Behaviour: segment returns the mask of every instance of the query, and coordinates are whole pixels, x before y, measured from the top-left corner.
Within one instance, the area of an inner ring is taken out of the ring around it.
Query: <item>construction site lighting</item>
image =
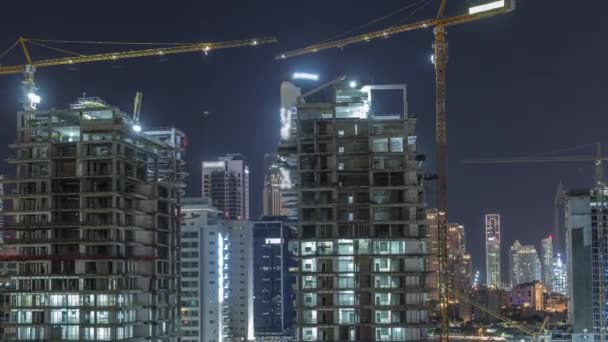
[[[132,126],[132,129],[136,132],[141,132],[142,128],[140,125],[136,124]]]
[[[505,1],[503,0],[499,0],[501,1],[496,1],[489,3],[477,6],[471,7],[469,9],[469,14],[474,14],[491,10],[503,7],[505,6]]]
[[[38,95],[34,93],[28,93],[28,99],[29,99],[31,103],[35,104],[39,104],[41,101],[41,97]]]
[[[305,80],[318,81],[319,79],[319,75],[317,74],[302,72],[294,72],[292,76],[293,79],[300,79]]]
[[[357,86],[357,82],[355,81],[350,81],[349,85],[351,88],[355,88]]]

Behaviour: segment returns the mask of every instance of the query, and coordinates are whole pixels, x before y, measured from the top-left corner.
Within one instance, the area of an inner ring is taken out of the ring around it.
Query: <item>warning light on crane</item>
[[[38,95],[34,93],[29,93],[28,95],[28,99],[34,104],[39,104],[41,101],[41,97]]]

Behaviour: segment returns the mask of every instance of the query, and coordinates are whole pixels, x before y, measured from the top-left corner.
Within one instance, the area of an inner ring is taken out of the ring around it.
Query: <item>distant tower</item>
[[[522,284],[538,281],[542,278],[541,263],[536,248],[532,245],[521,245],[518,240],[514,242],[509,251],[510,259],[510,282],[512,287]]]
[[[541,244],[542,271],[542,282],[549,292],[553,291],[552,290],[552,278],[554,273],[553,268],[554,257],[553,246],[553,240],[551,234],[548,238],[542,239]]]
[[[562,261],[561,255],[559,252],[554,260],[553,266],[552,287],[552,291],[560,294],[567,295],[568,291],[567,285],[568,285],[566,265]]]
[[[501,264],[500,235],[500,214],[485,214],[485,230],[486,252],[486,285],[490,287],[494,287],[498,288],[501,287]]]
[[[203,196],[211,198],[213,206],[222,211],[224,218],[234,220],[249,220],[249,168],[244,158],[241,154],[230,154],[221,158],[217,161],[204,161],[202,164],[202,192]]]

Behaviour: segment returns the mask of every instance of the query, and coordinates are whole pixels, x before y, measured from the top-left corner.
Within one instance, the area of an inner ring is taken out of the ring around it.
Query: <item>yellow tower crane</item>
[[[444,17],[443,14],[447,0],[442,0],[436,17],[412,23],[357,35],[343,39],[315,44],[299,49],[282,53],[276,56],[277,59],[283,59],[333,48],[343,48],[349,45],[366,42],[376,39],[389,37],[400,33],[433,27],[435,36],[433,61],[435,66],[436,102],[436,140],[437,188],[438,228],[439,272],[439,293],[441,321],[441,341],[447,341],[449,329],[448,314],[448,298],[447,291],[450,286],[447,268],[448,259],[447,252],[447,157],[446,130],[446,109],[445,105],[446,93],[446,70],[448,58],[446,35],[446,28],[479,20],[510,12],[515,9],[515,0],[498,0],[469,8],[468,13],[450,17]]]
[[[276,37],[266,37],[220,42],[174,43],[140,43],[118,42],[77,41],[59,40],[45,40],[20,37],[1,57],[5,55],[13,48],[19,45],[22,49],[27,64],[20,65],[0,65],[0,75],[22,73],[24,77],[22,83],[24,110],[34,110],[40,101],[40,97],[36,93],[36,88],[34,77],[37,68],[44,67],[106,61],[113,61],[132,58],[158,56],[186,53],[199,52],[206,54],[216,50],[259,45],[277,42]],[[114,52],[91,54],[82,54],[46,45],[49,43],[72,44],[86,44],[98,46],[103,45],[133,45],[164,46],[161,47]],[[68,57],[33,60],[28,44],[36,45],[69,55]]]

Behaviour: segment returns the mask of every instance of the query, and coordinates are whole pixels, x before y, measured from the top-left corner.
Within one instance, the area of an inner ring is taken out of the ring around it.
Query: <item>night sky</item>
[[[4,0],[0,30],[0,51],[8,47],[21,35],[34,38],[111,41],[171,42],[220,41],[274,35],[280,40],[277,44],[212,52],[208,57],[198,53],[165,57],[42,69],[36,74],[44,107],[62,107],[83,94],[99,97],[130,112],[135,91],[144,91],[142,113],[144,127],[175,126],[188,133],[189,195],[200,195],[200,162],[227,153],[244,153],[252,169],[252,217],[259,215],[263,170],[263,154],[275,150],[279,133],[279,85],[295,71],[319,72],[325,81],[342,74],[379,83],[407,83],[410,110],[418,116],[419,149],[427,154],[429,171],[434,170],[434,70],[429,60],[433,37],[431,29],[408,33],[382,40],[278,62],[273,59],[275,53],[328,39],[398,9],[414,0],[361,1],[357,0],[307,1],[44,1],[29,2]],[[448,175],[450,221],[465,224],[468,248],[473,253],[474,269],[483,270],[483,213],[492,212],[503,214],[503,272],[506,272],[506,251],[515,238],[526,244],[537,244],[552,231],[554,190],[561,179],[568,186],[586,186],[592,183],[593,171],[591,163],[580,164],[463,166],[462,159],[530,155],[599,141],[606,144],[608,76],[605,14],[608,10],[607,1],[519,0],[514,13],[449,29],[449,56],[447,97],[449,170]],[[0,158],[9,157],[8,143],[14,142],[20,75],[0,76]],[[450,0],[446,14],[460,14],[467,8],[467,0]],[[440,1],[435,0],[408,20],[432,17]],[[377,29],[406,21],[407,11],[369,29]],[[1,62],[6,64],[23,63],[17,51]],[[74,46],[56,45],[85,53],[98,51]],[[49,57],[43,49],[33,49],[34,58]],[[434,194],[429,192],[429,206],[434,206]],[[0,171],[13,172],[3,162]],[[211,112],[205,123],[202,112]],[[580,152],[590,156],[592,147]]]

